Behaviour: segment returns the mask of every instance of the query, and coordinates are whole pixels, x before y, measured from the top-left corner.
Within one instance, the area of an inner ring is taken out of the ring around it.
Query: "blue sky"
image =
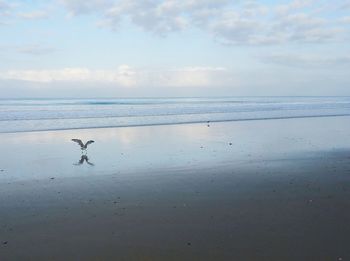
[[[350,0],[321,1],[309,0],[280,1],[174,0],[60,0],[46,1],[26,0],[20,1],[0,0],[0,97],[105,97],[204,96],[267,95],[350,95],[350,76]]]

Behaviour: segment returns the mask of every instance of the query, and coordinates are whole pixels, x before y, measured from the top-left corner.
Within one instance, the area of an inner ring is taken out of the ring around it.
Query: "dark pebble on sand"
[[[9,244],[8,243],[8,241],[3,241],[3,245]]]
[[[229,143],[229,145],[232,145],[232,143]]]
[[[52,177],[50,179],[52,180],[56,178]]]

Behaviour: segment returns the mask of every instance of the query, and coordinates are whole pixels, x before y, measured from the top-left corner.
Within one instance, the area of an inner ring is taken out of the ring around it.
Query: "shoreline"
[[[83,130],[105,129],[122,128],[144,127],[161,126],[183,125],[190,124],[206,124],[207,122],[214,123],[236,122],[257,121],[281,120],[299,119],[312,118],[322,118],[345,117],[350,117],[350,114],[332,114],[330,115],[324,115],[302,116],[279,117],[259,118],[255,118],[224,120],[215,120],[205,121],[207,120],[199,121],[167,123],[144,124],[130,125],[113,126],[81,127],[74,128],[58,129],[50,129],[34,130],[12,131],[0,131],[0,136],[1,134],[22,133],[57,131]],[[68,119],[56,119],[59,120],[72,120],[76,118],[70,118]],[[80,119],[93,119],[95,118],[77,118]],[[118,117],[106,117],[109,118],[120,118]],[[32,121],[42,121],[40,120],[29,120]],[[54,119],[44,119],[47,120],[56,120]],[[101,118],[96,118],[97,120]],[[10,122],[12,121],[7,121]]]

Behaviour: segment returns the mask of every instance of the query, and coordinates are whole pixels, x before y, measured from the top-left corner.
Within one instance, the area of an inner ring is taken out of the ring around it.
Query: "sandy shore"
[[[350,228],[350,117],[317,118],[216,123],[210,125],[198,124],[42,132],[0,134],[2,150],[0,164],[0,260],[245,260],[350,260]],[[88,149],[89,163],[78,164],[81,154],[78,147],[69,140],[75,137],[97,141]]]

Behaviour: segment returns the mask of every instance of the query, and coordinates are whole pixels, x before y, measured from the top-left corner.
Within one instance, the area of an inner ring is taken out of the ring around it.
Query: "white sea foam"
[[[350,97],[233,97],[229,98],[168,98],[146,99],[57,99],[9,100],[0,100],[0,132],[13,132],[69,129],[84,128],[114,127],[169,124],[190,123],[212,121],[224,121],[249,120],[306,117],[339,116],[350,115]]]

